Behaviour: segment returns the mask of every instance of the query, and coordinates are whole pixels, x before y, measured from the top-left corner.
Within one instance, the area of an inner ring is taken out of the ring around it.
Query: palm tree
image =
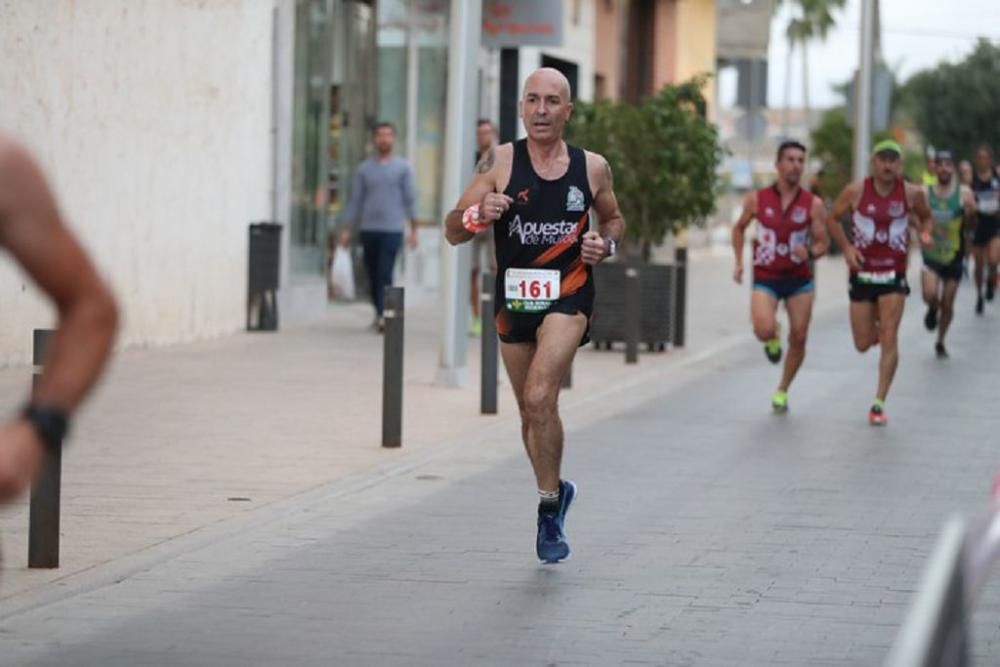
[[[836,23],[834,12],[844,7],[847,0],[777,0],[776,7],[786,3],[794,5],[799,14],[791,19],[786,29],[786,37],[788,41],[788,60],[786,70],[785,93],[784,130],[787,134],[788,122],[788,111],[791,83],[791,61],[795,47],[800,46],[802,53],[802,70],[803,104],[807,127],[809,123],[810,110],[809,89],[808,43],[816,39],[824,40]]]

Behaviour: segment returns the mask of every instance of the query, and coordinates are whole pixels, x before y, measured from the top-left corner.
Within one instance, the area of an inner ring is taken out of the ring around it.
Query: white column
[[[876,0],[862,0],[859,71],[855,98],[856,102],[855,117],[855,138],[853,175],[856,180],[866,177],[868,172],[868,159],[871,148],[872,129],[873,75],[875,43]]]
[[[445,151],[445,163],[442,193],[445,210],[450,210],[457,201],[470,177],[473,169],[475,120],[478,106],[477,87],[477,67],[481,38],[481,3],[464,0],[451,0]],[[467,379],[466,357],[467,343],[469,280],[468,261],[461,261],[463,255],[469,255],[466,247],[454,247],[446,242],[441,243],[441,296],[443,303],[442,333],[439,365],[436,383],[455,387],[464,385]]]
[[[414,5],[414,0],[409,0],[407,8],[407,32],[406,36],[407,52],[406,126],[406,156],[412,165],[416,163],[416,158],[418,114],[419,66],[418,24],[417,9]]]
[[[291,306],[290,251],[292,230],[291,226],[293,143],[294,106],[296,8],[294,0],[276,0],[272,16],[275,23],[273,28],[272,89],[272,194],[271,210],[272,220],[283,225],[281,244],[281,286],[279,290],[279,309],[286,321]]]

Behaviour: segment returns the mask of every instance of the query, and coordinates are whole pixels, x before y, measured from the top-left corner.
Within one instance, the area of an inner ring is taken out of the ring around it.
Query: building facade
[[[701,74],[714,74],[716,70],[717,46],[717,0],[595,0],[595,96],[599,99],[622,99],[635,102],[670,83],[682,81]],[[705,91],[710,109],[714,109],[715,89],[711,84]]]
[[[92,254],[117,293],[125,316],[121,342],[128,346],[157,345],[220,335],[240,330],[246,322],[248,224],[271,219],[284,224],[280,308],[283,322],[321,314],[326,306],[324,254],[328,213],[337,211],[347,193],[353,164],[363,155],[374,114],[374,3],[358,0],[241,0],[201,3],[178,0],[52,0],[48,2],[3,2],[0,30],[0,127],[20,138],[38,156],[59,197],[65,218]],[[22,274],[9,261],[0,264],[0,365],[22,362],[29,358],[31,329],[52,325],[54,313]]]
[[[440,223],[450,203],[442,198],[451,0],[233,0],[195,3],[184,0],[54,0],[39,2],[0,1],[0,127],[15,134],[38,155],[59,196],[66,218],[92,253],[121,300],[124,320],[121,342],[126,346],[160,345],[222,335],[243,329],[247,316],[248,225],[262,220],[283,224],[278,312],[283,325],[317,318],[327,309],[326,251],[330,235],[341,223],[355,167],[369,154],[371,127],[385,119],[398,127],[398,151],[413,163],[418,189],[418,218],[425,223],[418,249],[405,251],[397,273],[412,303],[434,293],[440,279]],[[641,2],[637,0],[483,0],[483,11],[534,11],[542,1],[558,9],[559,43],[506,45],[480,49],[478,87],[479,115],[497,122],[509,140],[523,136],[517,105],[525,79],[538,66],[556,67],[570,78],[574,99],[589,100],[618,91],[653,90],[660,82],[706,69],[701,52],[712,49],[712,40],[678,26],[710,24],[709,0]],[[11,263],[0,263],[0,364],[24,362],[30,350],[30,329],[51,326],[55,314]],[[655,61],[638,80],[627,58],[608,64],[615,46],[633,46],[635,25],[652,16],[673,31],[656,39]]]

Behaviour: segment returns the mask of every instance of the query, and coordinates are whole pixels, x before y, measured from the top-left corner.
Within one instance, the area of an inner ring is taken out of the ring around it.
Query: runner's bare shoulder
[[[864,193],[865,180],[855,180],[848,183],[845,187],[842,196],[849,199],[852,207],[856,207],[860,201]]]
[[[927,185],[912,183],[904,181],[905,191],[907,202],[911,207],[921,204],[927,205]]]
[[[598,153],[585,150],[585,154],[588,179],[591,190],[595,195],[603,187],[613,187],[613,176],[610,164],[604,156]]]

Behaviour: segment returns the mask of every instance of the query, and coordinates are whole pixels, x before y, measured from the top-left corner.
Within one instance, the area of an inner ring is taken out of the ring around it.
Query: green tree
[[[939,147],[945,147],[957,152],[958,156],[969,159],[980,144],[984,142],[1000,148],[1000,46],[983,39],[978,42],[973,52],[963,62],[942,64],[935,68],[917,73],[903,85],[901,103],[912,119],[917,129],[929,144]]]
[[[851,181],[853,153],[853,129],[849,126],[846,113],[843,107],[836,107],[825,111],[819,124],[812,133],[812,157],[818,159],[822,165],[822,175],[820,183],[820,189],[825,199],[834,197]]]
[[[825,198],[834,198],[853,178],[854,131],[848,122],[847,112],[843,105],[828,110],[824,113],[819,124],[811,134],[813,148],[812,156],[822,163],[822,177],[820,181],[820,190]],[[909,151],[904,156],[904,173],[914,181],[918,181],[924,165],[922,153]],[[895,138],[895,133],[890,130],[875,133],[873,143],[889,138]]]
[[[789,104],[791,84],[791,63],[793,54],[796,47],[801,49],[803,63],[802,72],[803,105],[808,120],[810,111],[808,45],[813,40],[825,40],[829,32],[836,24],[834,12],[844,7],[847,0],[778,0],[776,8],[786,3],[794,6],[796,13],[786,27],[786,38],[788,42],[788,54],[786,66],[785,93],[785,104],[786,112],[785,125],[787,129],[787,109]]]
[[[708,215],[714,208],[718,184],[717,169],[722,157],[716,128],[706,120],[706,102],[702,91],[708,80],[706,75],[679,84],[667,85],[656,94],[638,104],[604,101],[593,103],[578,103],[568,130],[569,140],[582,147],[604,155],[612,168],[618,200],[626,222],[627,238],[648,260],[652,245],[662,243],[668,233],[675,232]]]

